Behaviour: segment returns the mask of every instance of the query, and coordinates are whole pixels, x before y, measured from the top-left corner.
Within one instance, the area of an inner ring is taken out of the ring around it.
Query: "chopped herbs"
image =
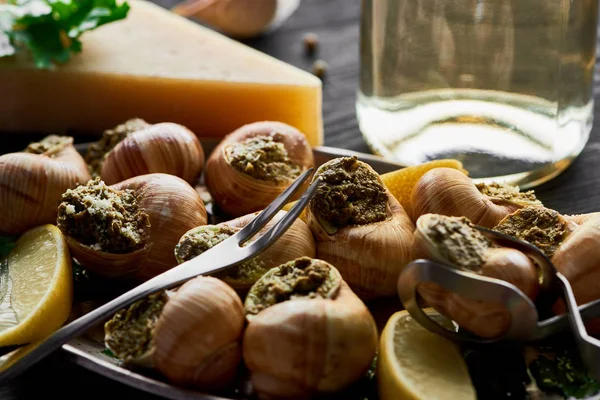
[[[584,398],[595,394],[600,391],[600,387],[599,382],[592,377],[587,371],[575,349],[558,351],[554,359],[541,355],[528,366],[539,388],[546,392],[556,393],[567,397]]]
[[[79,38],[85,32],[93,30],[102,25],[126,18],[130,5],[113,0],[9,0],[7,4],[0,5],[0,57],[15,55],[19,51],[28,50],[31,54],[35,63],[36,67],[46,69],[58,64],[67,62],[73,53],[81,52],[82,44]]]

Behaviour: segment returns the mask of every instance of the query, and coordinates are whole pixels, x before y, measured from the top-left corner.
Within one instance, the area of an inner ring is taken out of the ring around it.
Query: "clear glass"
[[[528,187],[544,182],[564,170],[581,151],[588,139],[593,119],[593,86],[598,10],[598,0],[362,0],[360,85],[357,102],[357,115],[362,133],[373,151],[409,165],[442,158],[455,158],[462,161],[472,177],[493,179]]]

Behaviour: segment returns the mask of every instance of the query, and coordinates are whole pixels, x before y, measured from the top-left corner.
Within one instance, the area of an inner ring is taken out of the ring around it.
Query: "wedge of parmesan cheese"
[[[185,125],[202,138],[218,138],[247,123],[263,120],[276,120],[290,124],[305,133],[312,145],[322,144],[321,81],[315,76],[246,46],[146,1],[130,0],[131,10],[125,20],[106,25],[83,36],[83,51],[68,62],[51,70],[36,70],[28,55],[24,54],[0,60],[0,131],[67,132],[100,132],[135,116],[151,122],[169,121]]]

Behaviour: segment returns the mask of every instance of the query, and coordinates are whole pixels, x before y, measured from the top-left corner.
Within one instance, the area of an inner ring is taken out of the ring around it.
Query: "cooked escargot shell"
[[[132,119],[112,129],[105,131],[100,141],[91,145],[86,156],[93,173],[100,176],[109,185],[137,176],[152,173],[164,173],[177,176],[191,184],[196,181],[203,167],[205,158],[203,149],[199,140],[195,134],[182,125],[171,123],[160,123],[152,125],[140,119]]]
[[[303,172],[314,165],[312,151],[304,135],[294,127],[278,122],[266,121],[249,124],[242,127],[225,137],[213,152],[206,163],[205,182],[215,202],[225,214],[236,217],[263,209],[268,205]]]
[[[313,179],[321,179],[322,183],[311,201],[306,211],[307,222],[317,241],[317,257],[335,265],[351,288],[363,299],[380,296],[390,296],[396,294],[396,285],[401,269],[412,258],[410,246],[413,236],[414,226],[398,202],[385,187],[378,174],[368,165],[353,157],[346,157],[332,160],[322,165],[317,171]]]
[[[600,265],[598,253],[600,241],[600,213],[595,213],[573,216],[564,216],[553,210],[541,207],[528,207],[519,210],[509,215],[499,222],[494,229],[527,241],[536,246],[550,258],[555,266],[570,282],[578,304],[583,304],[600,298]],[[558,313],[564,312],[564,304],[560,300],[554,309]]]
[[[530,206],[539,206],[543,204],[535,198],[534,191],[520,192],[518,188],[513,186],[495,183],[491,184],[474,184],[470,178],[458,170],[447,168],[435,168],[424,174],[413,189],[411,199],[413,206],[411,219],[415,221],[422,215],[429,213],[451,216],[465,216],[474,224],[491,228],[507,215],[523,207]]]
[[[99,274],[110,277],[125,276],[143,280],[151,278],[177,265],[173,250],[180,236],[193,227],[206,223],[207,217],[203,202],[195,190],[183,180],[174,176],[165,174],[149,174],[133,178],[113,186],[108,186],[98,178],[85,185],[64,193],[58,211],[57,225],[65,235],[72,254],[87,268]]]
[[[250,370],[252,383],[261,398],[307,398],[318,392],[333,392],[341,389],[360,378],[369,368],[375,353],[377,342],[377,332],[374,320],[366,307],[344,282],[336,269],[324,261],[307,258],[300,258],[272,269],[256,282],[248,294],[245,305],[248,324],[243,341],[243,352],[245,363]]]
[[[176,384],[191,385],[207,390],[222,388],[233,380],[241,360],[241,341],[244,325],[244,315],[242,302],[236,293],[222,281],[211,277],[199,277],[187,282],[173,294],[163,292],[152,295],[115,314],[113,318],[105,324],[105,344],[119,358],[130,364],[136,364],[155,368]]]
[[[536,266],[530,258],[516,249],[499,247],[473,227],[472,223],[464,217],[451,217],[434,214],[425,214],[418,219],[417,228],[414,239],[415,257],[436,260],[464,271],[506,281],[513,284],[532,300],[537,296],[540,282]],[[491,338],[501,336],[510,326],[510,315],[504,306],[498,303],[471,300],[448,291],[436,284],[427,282],[420,285],[417,291],[428,303],[445,316],[455,321],[462,327],[484,338]]]
[[[0,234],[19,234],[35,226],[47,223],[54,223],[56,219],[56,211],[61,199],[61,194],[68,189],[88,181],[90,177],[85,162],[73,146],[73,137],[51,135],[39,142],[30,144],[24,152],[7,154],[0,156],[0,209],[4,210],[0,217]]]
[[[316,252],[315,243],[311,232],[305,223],[297,219],[291,226],[275,243],[255,257],[229,270],[216,275],[237,290],[247,290],[265,273],[270,269],[280,265],[289,260],[304,256],[314,257]],[[194,228],[184,234],[175,248],[175,257],[179,263],[187,261],[199,255],[236,233],[253,220],[257,214],[250,214],[216,225],[205,225]],[[286,211],[279,211],[263,229],[264,232],[269,229],[285,216]],[[259,237],[260,233],[255,237]]]

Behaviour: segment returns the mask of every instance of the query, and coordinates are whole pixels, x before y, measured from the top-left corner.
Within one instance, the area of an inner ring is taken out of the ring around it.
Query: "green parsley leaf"
[[[556,393],[566,397],[584,398],[600,392],[600,384],[588,372],[575,349],[561,350],[554,359],[541,355],[530,364],[529,368],[539,388],[546,392]]]
[[[79,39],[82,34],[97,28],[105,24],[126,18],[130,7],[126,2],[120,3],[115,0],[10,0],[8,4],[0,5],[0,57],[10,56],[19,51],[27,50],[31,53],[37,68],[50,68],[55,64],[59,64],[67,62],[73,54],[81,51],[82,45]]]

